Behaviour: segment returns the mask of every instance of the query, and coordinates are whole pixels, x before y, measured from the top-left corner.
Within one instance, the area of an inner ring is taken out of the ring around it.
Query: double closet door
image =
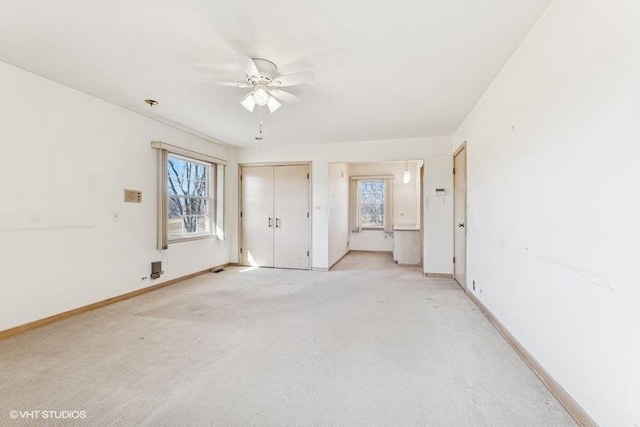
[[[242,166],[241,171],[241,256],[243,265],[252,266],[299,269],[310,269],[310,208],[309,165],[284,165],[282,166]]]

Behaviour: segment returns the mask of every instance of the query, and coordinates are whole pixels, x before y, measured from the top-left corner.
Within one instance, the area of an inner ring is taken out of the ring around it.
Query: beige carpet
[[[217,274],[209,274],[0,342],[0,426],[50,425],[191,426],[575,426],[571,418],[452,280],[424,279],[419,269],[391,266],[387,270],[319,272],[233,268]],[[85,419],[11,419],[9,411],[84,411]]]
[[[348,255],[339,261],[332,269],[332,271],[363,270],[401,269],[419,269],[422,267],[414,266],[404,266],[396,264],[394,260],[391,252],[378,252],[356,251],[351,251]]]

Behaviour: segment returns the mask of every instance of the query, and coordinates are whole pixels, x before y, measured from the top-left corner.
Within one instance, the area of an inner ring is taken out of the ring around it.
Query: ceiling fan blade
[[[256,77],[260,76],[260,73],[252,58],[247,56],[237,55],[235,57],[237,62],[241,66],[245,73],[249,78],[256,76]]]
[[[286,103],[291,104],[297,104],[301,102],[302,101],[300,98],[285,91],[277,89],[269,88],[269,91],[272,96],[277,99]]]
[[[200,83],[206,83],[215,84],[221,86],[226,86],[242,88],[247,88],[252,87],[252,85],[247,83],[233,82],[229,82],[210,80],[201,80],[197,82]]]
[[[303,71],[281,76],[277,78],[271,82],[271,85],[281,87],[291,86],[309,82],[315,80],[315,75],[310,71]]]

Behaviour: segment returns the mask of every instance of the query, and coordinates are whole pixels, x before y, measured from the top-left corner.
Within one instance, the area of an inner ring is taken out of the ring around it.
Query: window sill
[[[217,236],[214,234],[208,234],[204,235],[201,235],[184,237],[171,239],[168,240],[168,244],[187,242],[192,241],[210,239],[217,239]]]

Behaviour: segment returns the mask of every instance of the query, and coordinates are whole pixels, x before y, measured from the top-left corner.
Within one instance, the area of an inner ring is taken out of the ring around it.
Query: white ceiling
[[[266,144],[297,144],[390,139],[449,135],[454,132],[551,0],[399,0],[391,1],[337,0],[312,1],[198,0],[0,0],[0,60],[121,106],[215,140],[239,147],[254,144],[260,115],[246,111],[239,103],[247,89],[199,84],[201,79],[242,80],[245,76],[233,58],[237,54],[266,58],[276,63],[281,74],[310,69],[316,74],[315,82],[290,89],[304,101],[296,106],[285,105],[273,114],[263,113]],[[152,109],[142,101],[149,97],[160,102]]]

